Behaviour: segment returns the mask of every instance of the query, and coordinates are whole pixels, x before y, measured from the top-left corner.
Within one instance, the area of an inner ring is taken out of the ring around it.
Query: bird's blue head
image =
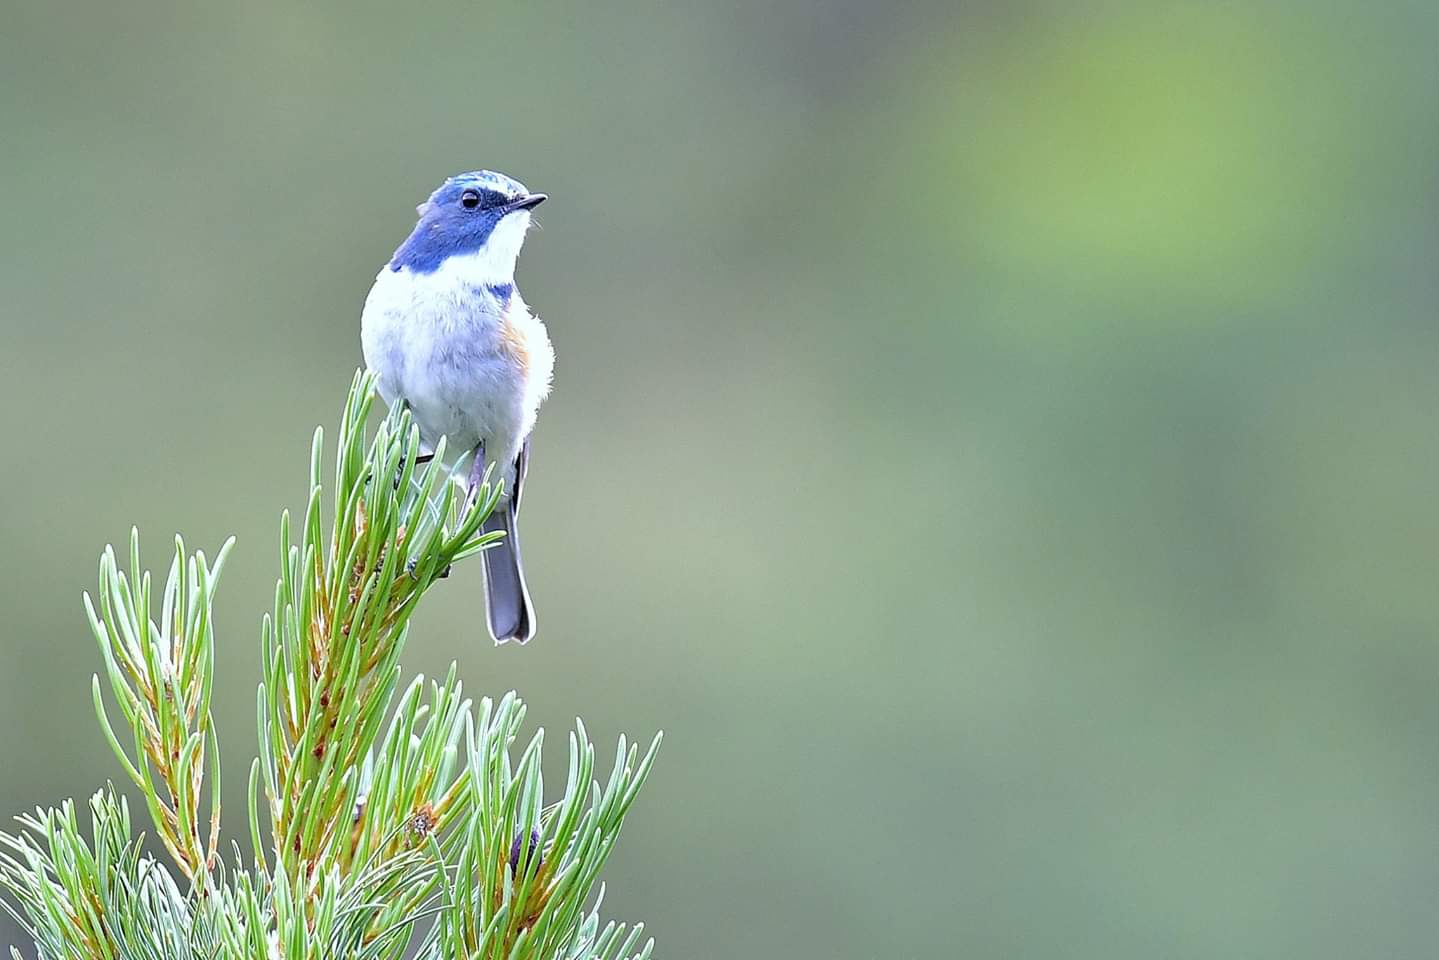
[[[475,274],[486,281],[505,281],[512,278],[514,265],[530,222],[530,211],[546,199],[546,194],[530,192],[523,184],[503,174],[483,170],[456,175],[446,180],[417,210],[419,220],[409,237],[396,251],[389,265],[392,270],[408,269],[417,273],[432,273],[453,256],[467,256],[472,260]]]

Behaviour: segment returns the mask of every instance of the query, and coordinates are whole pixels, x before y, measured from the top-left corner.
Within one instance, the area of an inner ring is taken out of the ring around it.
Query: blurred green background
[[[520,264],[520,283],[557,343],[557,387],[539,422],[524,533],[542,631],[528,649],[492,649],[479,620],[479,570],[463,568],[420,612],[407,663],[432,674],[457,657],[472,690],[518,689],[547,728],[583,714],[598,740],[666,729],[666,749],[609,871],[608,915],[646,920],[667,958],[1430,956],[1439,942],[1439,701],[1435,545],[1439,535],[1439,278],[1439,7],[1432,3],[646,2],[625,4],[9,3],[0,16],[0,404],[7,413],[0,463],[0,810],[83,796],[119,772],[94,729],[87,682],[99,661],[79,607],[101,547],[139,524],[151,564],[164,566],[173,530],[211,551],[230,532],[240,537],[222,598],[221,724],[233,837],[252,750],[258,619],[272,599],[279,508],[302,506],[308,435],[334,419],[358,356],[358,314],[374,274],[412,225],[414,207],[445,174],[493,166],[551,194]]]

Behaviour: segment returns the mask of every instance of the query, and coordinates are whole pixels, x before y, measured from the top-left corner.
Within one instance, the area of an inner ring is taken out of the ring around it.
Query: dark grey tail
[[[524,577],[517,531],[517,498],[511,497],[497,507],[482,525],[485,532],[504,531],[506,535],[501,541],[483,551],[486,581],[488,627],[492,637],[498,645],[512,640],[525,645],[534,635],[536,623]]]

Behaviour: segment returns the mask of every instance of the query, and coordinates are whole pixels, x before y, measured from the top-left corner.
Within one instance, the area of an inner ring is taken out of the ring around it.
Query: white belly
[[[378,375],[379,391],[388,403],[400,398],[408,402],[426,449],[432,451],[442,435],[447,438],[447,457],[484,445],[486,460],[496,462],[497,477],[511,490],[515,456],[533,428],[539,405],[548,392],[554,357],[543,323],[531,315],[516,289],[505,305],[465,276],[463,258],[452,258],[430,275],[382,268],[367,299],[362,318],[362,343],[367,366]]]

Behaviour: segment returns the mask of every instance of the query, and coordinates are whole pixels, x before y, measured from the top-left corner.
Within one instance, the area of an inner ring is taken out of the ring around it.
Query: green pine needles
[[[294,544],[288,512],[281,520],[281,567],[273,613],[264,617],[257,708],[259,755],[249,770],[248,864],[237,842],[221,849],[220,750],[210,711],[215,669],[214,597],[231,543],[210,559],[201,551],[189,556],[178,537],[158,607],[132,532],[126,573],[110,548],[101,557],[98,593],[84,603],[106,670],[92,682],[95,715],[122,769],[142,795],[153,830],[175,871],[148,855],[125,799],[109,786],[91,798],[88,837],[73,802],[19,818],[20,832],[0,836],[0,881],[5,907],[32,939],[40,957],[56,960],[162,960],[362,958],[613,960],[649,957],[653,942],[639,943],[643,927],[599,921],[599,874],[653,762],[660,737],[642,755],[621,736],[613,767],[601,786],[593,747],[581,722],[568,736],[569,764],[561,799],[545,804],[541,729],[516,754],[525,710],[514,694],[476,704],[464,695],[453,666],[443,681],[399,683],[409,620],[425,592],[459,562],[482,551],[497,535],[478,532],[500,493],[486,482],[472,499],[452,478],[442,447],[430,463],[418,466],[419,434],[404,409],[391,409],[371,438],[365,426],[375,400],[370,377],[357,374],[342,415],[328,525],[322,498],[322,431],[316,430],[310,461],[310,498]]]

